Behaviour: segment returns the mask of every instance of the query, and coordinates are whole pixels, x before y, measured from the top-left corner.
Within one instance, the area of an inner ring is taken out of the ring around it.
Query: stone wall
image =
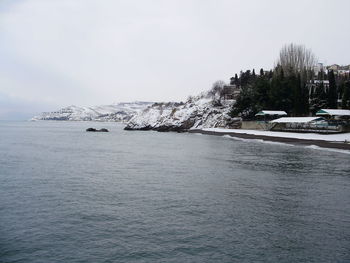
[[[246,129],[259,130],[267,130],[268,126],[268,123],[261,121],[242,121],[242,129]]]

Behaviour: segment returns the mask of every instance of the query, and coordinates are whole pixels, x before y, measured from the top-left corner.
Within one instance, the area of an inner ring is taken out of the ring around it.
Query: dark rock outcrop
[[[104,128],[98,130],[98,129],[93,128],[89,128],[85,130],[88,132],[109,132],[108,129]]]

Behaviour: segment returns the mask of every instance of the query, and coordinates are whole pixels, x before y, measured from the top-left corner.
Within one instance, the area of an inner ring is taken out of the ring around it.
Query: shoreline
[[[316,140],[307,139],[291,138],[271,136],[262,135],[258,135],[242,133],[235,133],[234,131],[230,130],[226,132],[209,131],[198,129],[187,130],[190,133],[198,133],[206,135],[210,135],[221,136],[227,135],[233,137],[245,139],[258,139],[266,141],[277,142],[289,144],[293,145],[310,146],[314,145],[319,147],[326,148],[345,150],[350,150],[350,143],[332,141]]]

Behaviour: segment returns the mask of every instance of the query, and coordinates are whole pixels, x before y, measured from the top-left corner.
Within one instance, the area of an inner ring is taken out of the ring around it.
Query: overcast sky
[[[188,96],[209,89],[216,80],[228,81],[230,77],[241,70],[251,69],[272,68],[280,49],[284,44],[293,42],[311,48],[322,63],[350,64],[350,15],[350,1],[346,0],[291,1],[275,0],[173,0],[4,0],[0,0],[0,120],[16,116],[26,116],[35,112],[55,109],[70,105],[86,106],[111,103],[121,101],[172,101],[185,100]]]

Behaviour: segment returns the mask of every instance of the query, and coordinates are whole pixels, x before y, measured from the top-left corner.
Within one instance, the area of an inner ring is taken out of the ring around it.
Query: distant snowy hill
[[[134,115],[143,110],[154,103],[150,102],[131,102],[129,103],[117,103],[110,105],[106,105],[87,107],[70,106],[56,111],[50,112],[44,112],[41,114],[32,118],[31,121],[44,120],[52,120],[75,121],[107,121],[126,122],[130,120]]]
[[[166,103],[155,103],[137,114],[127,123],[126,130],[146,130],[169,131],[185,131],[192,128],[235,127],[240,124],[238,119],[231,118],[228,114],[231,108],[233,101],[223,100],[218,92],[208,91],[210,92],[205,92],[195,97],[191,97],[186,103],[176,103],[172,102]]]

